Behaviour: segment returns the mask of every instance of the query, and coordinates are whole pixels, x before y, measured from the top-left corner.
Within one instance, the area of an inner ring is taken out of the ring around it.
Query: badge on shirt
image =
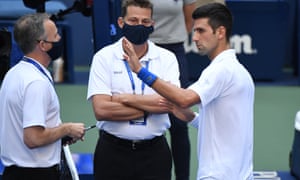
[[[147,123],[147,122],[146,118],[140,118],[142,119],[132,120],[129,121],[130,125],[146,125]]]

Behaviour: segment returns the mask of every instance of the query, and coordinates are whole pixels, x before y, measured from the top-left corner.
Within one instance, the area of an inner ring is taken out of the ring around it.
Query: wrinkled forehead
[[[142,19],[146,18],[151,19],[152,17],[152,10],[149,8],[144,8],[132,5],[127,7],[127,12],[125,16],[125,18],[133,17],[140,18],[144,18]]]

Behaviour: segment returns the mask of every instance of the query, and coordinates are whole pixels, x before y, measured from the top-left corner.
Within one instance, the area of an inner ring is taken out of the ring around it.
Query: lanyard
[[[125,59],[124,61],[125,67],[126,67],[129,78],[131,83],[133,94],[137,94],[135,92],[135,83],[133,77],[132,72],[127,61]],[[130,125],[146,125],[147,123],[147,116],[143,116],[145,117],[141,120],[133,120],[129,121]],[[142,82],[141,87],[142,95],[144,95],[145,84],[146,83]],[[148,70],[149,65],[149,61],[146,61],[146,69]]]
[[[129,78],[131,83],[133,94],[137,94],[135,92],[135,83],[133,77],[132,72],[127,61],[125,59],[124,61],[125,67],[126,67]],[[144,94],[145,84],[143,81],[141,87],[142,92],[142,96]],[[146,69],[148,70],[149,65],[149,61],[146,61]]]
[[[53,81],[52,80],[47,74],[41,66],[36,62],[35,61],[24,56],[22,60],[26,62],[30,63],[36,67],[41,73],[45,75],[52,85],[53,85]]]

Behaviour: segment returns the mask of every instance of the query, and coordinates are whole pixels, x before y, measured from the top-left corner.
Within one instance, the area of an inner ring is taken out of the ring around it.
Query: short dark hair
[[[233,18],[231,13],[229,9],[224,4],[220,3],[209,3],[207,4],[199,7],[193,12],[192,16],[195,21],[195,19],[204,18],[208,18],[208,22],[209,24],[212,28],[215,31],[218,27],[223,26],[226,28],[226,39],[229,41],[232,31]]]
[[[24,54],[30,53],[30,52],[34,50],[35,46],[36,46],[37,40],[44,39],[45,35],[44,22],[49,19],[49,15],[45,13],[36,13],[32,14],[28,14],[21,17],[17,20],[14,26],[14,38],[17,43]]]
[[[134,6],[144,8],[150,9],[151,11],[151,17],[153,13],[153,4],[148,0],[123,0],[122,4],[121,13],[121,17],[125,17],[127,14],[127,7],[130,6]]]

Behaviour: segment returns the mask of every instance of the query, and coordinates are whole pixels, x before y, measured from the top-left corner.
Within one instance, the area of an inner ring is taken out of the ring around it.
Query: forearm
[[[194,93],[189,90],[183,89],[172,84],[168,83],[163,80],[159,78],[157,78],[155,82],[152,84],[152,88],[156,90],[159,94],[178,106],[183,108],[187,108],[198,102],[194,100],[193,101]]]
[[[32,126],[24,129],[24,143],[30,148],[35,148],[47,145],[59,140],[64,137],[67,136],[72,137],[74,142],[83,137],[84,133],[84,124],[82,123],[63,123],[65,124],[60,124],[59,126],[51,128],[47,127],[37,126]]]
[[[113,99],[115,101],[117,101],[125,105],[129,106],[151,113],[167,113],[171,111],[171,107],[169,102],[164,98],[158,95],[159,94],[147,95],[125,94],[118,94],[120,95],[116,95]]]
[[[93,106],[96,119],[99,121],[105,120],[106,121],[126,121],[143,117],[144,116],[144,112],[142,110],[121,104],[122,103],[110,102],[102,102],[100,106]]]

